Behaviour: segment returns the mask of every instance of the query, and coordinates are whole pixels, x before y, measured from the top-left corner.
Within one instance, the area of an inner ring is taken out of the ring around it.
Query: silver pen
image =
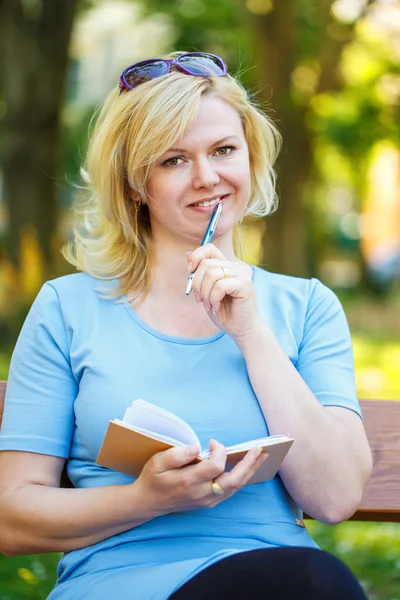
[[[219,202],[213,212],[206,231],[202,241],[201,246],[203,246],[211,242],[213,235],[218,223],[223,207],[223,203]],[[185,291],[186,296],[188,296],[192,289],[192,283],[194,278],[195,272],[193,272],[189,275]]]

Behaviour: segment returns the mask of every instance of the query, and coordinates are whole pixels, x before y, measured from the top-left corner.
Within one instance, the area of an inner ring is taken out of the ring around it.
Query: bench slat
[[[360,507],[351,520],[400,522],[400,402],[381,400],[360,400],[366,432],[372,451],[374,462],[373,472],[370,480],[365,489]],[[0,381],[0,427],[3,411],[6,382]]]
[[[373,473],[364,491],[361,506],[352,519],[357,520],[372,520],[400,522],[400,402],[385,400],[360,400],[366,432],[373,456],[374,464]]]

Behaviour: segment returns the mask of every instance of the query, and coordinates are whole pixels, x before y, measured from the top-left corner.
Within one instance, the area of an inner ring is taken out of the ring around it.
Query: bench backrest
[[[400,522],[400,401],[372,400],[361,400],[360,402],[363,413],[365,428],[372,452],[374,461],[374,466],[371,478],[365,489],[360,507],[351,519],[367,521],[385,521]],[[6,382],[0,381],[0,427],[3,413]]]

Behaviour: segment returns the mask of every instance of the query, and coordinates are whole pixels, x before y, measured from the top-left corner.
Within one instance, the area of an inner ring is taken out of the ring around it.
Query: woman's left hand
[[[198,302],[202,302],[214,324],[225,332],[236,341],[260,328],[261,318],[258,312],[253,285],[248,266],[242,263],[229,261],[213,244],[207,244],[187,254],[188,272],[195,272],[192,288]]]

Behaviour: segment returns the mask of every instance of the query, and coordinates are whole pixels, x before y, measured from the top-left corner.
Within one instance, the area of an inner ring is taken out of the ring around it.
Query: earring
[[[134,201],[134,231],[137,242],[138,240],[138,213],[140,209],[141,205],[141,201],[140,199],[136,201]]]

